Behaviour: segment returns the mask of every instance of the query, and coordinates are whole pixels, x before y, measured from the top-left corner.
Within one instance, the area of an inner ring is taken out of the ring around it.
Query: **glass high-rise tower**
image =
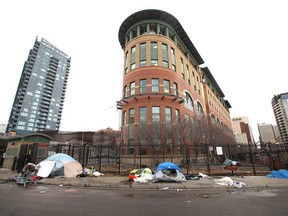
[[[287,144],[288,144],[288,91],[287,93],[283,93],[278,95],[276,95],[273,97],[271,102],[275,117],[277,125],[279,129],[281,139],[282,143]]]
[[[16,134],[20,135],[32,133],[37,131],[50,130],[59,130],[60,126],[62,113],[70,66],[71,58],[46,40],[42,38],[41,41],[37,36],[33,48],[30,50],[27,61],[25,61],[12,108],[7,126],[6,132],[16,132]]]

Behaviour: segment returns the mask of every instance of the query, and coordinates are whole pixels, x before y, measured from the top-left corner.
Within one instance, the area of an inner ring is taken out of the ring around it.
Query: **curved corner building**
[[[183,133],[189,134],[189,125],[193,124],[200,119],[206,118],[206,122],[214,122],[231,132],[231,120],[229,111],[230,105],[228,101],[223,99],[224,95],[207,67],[203,68],[199,66],[205,62],[200,55],[177,19],[169,13],[159,10],[150,9],[137,12],[125,19],[119,30],[119,41],[124,53],[123,88],[122,99],[117,102],[118,109],[122,111],[121,125],[122,135],[122,159],[126,158],[128,163],[140,158],[144,164],[149,164],[149,160],[158,157],[164,160],[173,156],[173,161],[183,158],[183,152],[185,141]]]

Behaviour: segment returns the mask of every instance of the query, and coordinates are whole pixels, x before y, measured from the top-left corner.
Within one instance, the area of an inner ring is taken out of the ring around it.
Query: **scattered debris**
[[[223,177],[225,178],[218,179],[214,179],[215,184],[219,185],[228,186],[230,187],[233,186],[237,188],[243,188],[241,187],[247,185],[243,182],[235,181],[233,180],[229,177]]]
[[[162,187],[161,190],[169,190],[169,189],[168,185],[167,187]]]

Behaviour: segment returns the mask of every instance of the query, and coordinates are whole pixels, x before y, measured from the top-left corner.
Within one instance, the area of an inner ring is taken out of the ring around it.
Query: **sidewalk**
[[[51,185],[81,187],[89,187],[105,189],[119,189],[160,190],[208,190],[224,190],[228,188],[236,188],[232,186],[219,185],[215,183],[215,180],[220,180],[227,176],[207,177],[201,178],[198,180],[189,180],[186,182],[174,183],[176,182],[163,182],[153,183],[151,180],[145,183],[131,182],[128,181],[128,176],[124,176],[114,175],[110,174],[97,177],[90,177],[68,178],[45,178],[37,180],[37,184]],[[274,178],[269,178],[265,176],[229,176],[233,181],[241,182],[245,184],[242,188],[245,189],[281,189],[288,190],[288,179]],[[11,171],[10,169],[0,168],[0,183],[5,183],[14,182],[8,180],[19,175],[16,171]]]

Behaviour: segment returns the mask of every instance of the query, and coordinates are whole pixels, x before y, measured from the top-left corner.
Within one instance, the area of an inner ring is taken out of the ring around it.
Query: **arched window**
[[[216,119],[214,115],[215,114],[211,114],[211,119],[212,123],[216,124],[214,123],[216,123]]]
[[[193,100],[189,93],[187,92],[185,92],[185,106],[192,111],[194,111],[194,105]]]
[[[197,101],[196,107],[197,109],[197,113],[202,116],[203,114],[203,108],[201,104]]]

